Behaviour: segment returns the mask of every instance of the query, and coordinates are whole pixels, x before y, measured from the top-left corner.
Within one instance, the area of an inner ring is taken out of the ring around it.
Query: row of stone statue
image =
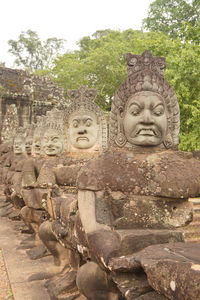
[[[183,227],[188,225],[192,220],[193,212],[189,197],[196,197],[200,195],[200,162],[194,158],[191,153],[185,153],[177,150],[180,123],[178,102],[175,93],[164,78],[163,72],[165,65],[165,58],[153,57],[148,50],[141,55],[128,54],[126,58],[128,65],[128,77],[114,94],[110,116],[102,111],[94,102],[97,91],[84,87],[68,92],[72,103],[62,111],[55,109],[38,118],[37,123],[30,126],[25,132],[20,127],[14,139],[12,152],[9,144],[2,144],[0,150],[2,181],[5,185],[6,203],[4,203],[4,215],[9,215],[14,218],[20,216],[28,227],[35,235],[35,247],[27,252],[32,259],[39,258],[48,251],[53,255],[55,266],[41,274],[34,274],[28,280],[47,279],[45,285],[52,299],[58,299],[61,294],[66,293],[66,299],[112,300],[127,299],[132,300],[199,299],[200,287],[197,283],[200,278],[200,264],[199,245],[184,243],[184,234]],[[192,282],[193,288],[188,288],[188,281]]]

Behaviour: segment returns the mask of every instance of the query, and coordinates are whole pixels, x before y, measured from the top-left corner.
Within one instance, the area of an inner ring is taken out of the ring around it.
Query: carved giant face
[[[24,142],[22,138],[20,137],[16,137],[14,141],[13,148],[13,152],[16,154],[22,154],[24,151]]]
[[[128,100],[123,119],[123,123],[125,135],[127,139],[131,144],[143,146],[156,146],[162,143],[166,135],[167,129],[167,122],[166,109],[162,97],[157,94],[153,92],[149,92],[145,91],[134,95]]]
[[[83,112],[81,111],[77,111],[72,114],[69,119],[69,140],[72,146],[77,149],[89,149],[93,147],[96,143],[98,138],[99,125],[97,120],[97,116],[93,113],[88,111]]]
[[[33,141],[32,137],[27,137],[25,141],[25,149],[26,153],[30,155],[32,151],[32,145]]]
[[[62,137],[56,130],[48,129],[45,133],[43,137],[43,150],[46,155],[51,156],[55,156],[60,154],[63,150],[63,139]]]

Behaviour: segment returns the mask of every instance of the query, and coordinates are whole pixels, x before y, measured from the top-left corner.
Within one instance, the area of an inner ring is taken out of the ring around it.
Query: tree
[[[58,54],[60,50],[64,47],[65,40],[61,39],[53,38],[49,38],[43,41],[41,41],[38,35],[35,31],[29,30],[25,32],[21,32],[19,36],[18,40],[9,40],[8,43],[10,47],[8,51],[16,57],[15,62],[16,66],[24,68],[30,71],[43,70],[52,67],[52,63],[55,58]]]
[[[163,32],[167,34],[171,37],[179,37],[183,39],[187,38],[187,28],[198,26],[200,21],[200,1],[198,0],[189,1],[183,0],[156,0],[150,4],[150,6],[147,18],[143,20],[143,27],[148,30],[156,32]]]
[[[126,68],[126,64],[124,60],[124,54],[130,52],[136,54],[140,54],[147,49],[157,56],[163,56],[166,58],[167,66],[165,77],[174,88],[177,94],[179,100],[181,111],[181,149],[186,150],[200,149],[200,128],[199,124],[200,116],[200,78],[198,70],[200,69],[200,49],[189,42],[183,43],[181,39],[177,38],[171,39],[167,34],[156,32],[144,32],[129,29],[121,32],[117,31],[107,30],[99,35],[94,34],[90,37],[84,37],[79,42],[80,50],[68,53],[58,57],[55,62],[55,67],[51,70],[54,80],[66,90],[71,89],[75,89],[83,84],[98,89],[97,103],[105,110],[109,110],[111,105],[113,95],[120,84],[123,82],[127,75]]]

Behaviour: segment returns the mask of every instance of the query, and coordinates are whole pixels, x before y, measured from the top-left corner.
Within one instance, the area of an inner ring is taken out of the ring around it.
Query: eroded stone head
[[[20,154],[24,153],[25,149],[25,129],[23,127],[19,127],[17,130],[14,140],[13,145],[13,150],[14,154],[20,155]]]
[[[59,156],[64,150],[64,145],[63,124],[63,113],[57,109],[53,109],[53,110],[48,112],[44,121],[45,125],[43,126],[45,127],[43,136],[42,137],[42,151],[45,155],[50,156]]]
[[[42,154],[42,138],[46,129],[46,127],[45,129],[47,117],[43,115],[44,116],[38,116],[36,117],[36,121],[33,125],[34,129],[33,137],[32,148],[32,154],[35,156],[40,156],[38,155]]]
[[[31,155],[32,153],[33,136],[34,134],[34,125],[32,124],[30,124],[27,129],[26,131],[25,142],[25,151],[27,155]]]

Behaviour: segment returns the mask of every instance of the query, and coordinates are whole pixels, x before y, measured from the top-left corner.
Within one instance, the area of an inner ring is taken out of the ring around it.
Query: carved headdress
[[[98,122],[100,126],[100,133],[99,137],[102,148],[107,148],[107,134],[108,136],[107,127],[107,123],[106,118],[104,113],[96,103],[94,102],[97,94],[97,90],[95,89],[90,89],[85,86],[81,86],[79,89],[75,90],[70,90],[68,91],[68,95],[71,101],[71,103],[68,107],[65,112],[65,123],[68,128],[69,124],[68,123],[70,115],[74,112],[79,111],[86,111],[93,112],[97,117]]]
[[[15,135],[14,140],[20,138],[18,139],[22,139],[24,141],[25,140],[26,132],[26,128],[22,127],[18,127],[16,130],[16,134]]]
[[[59,134],[63,135],[64,131],[63,124],[63,119],[64,115],[63,111],[58,110],[57,108],[53,108],[51,111],[47,111],[46,116],[43,121],[45,123],[44,126],[45,130],[50,129],[57,131]]]
[[[34,131],[34,137],[36,136],[41,138],[42,137],[45,126],[45,121],[46,117],[44,116],[36,116],[36,121],[37,122],[33,123]]]
[[[33,138],[35,128],[34,124],[29,124],[26,129],[26,136],[24,137],[29,138]]]
[[[144,51],[143,55],[134,55],[130,53],[126,55],[126,59],[128,66],[128,77],[124,83],[120,86],[115,95],[112,104],[110,122],[110,142],[111,146],[123,147],[127,141],[122,128],[119,123],[119,115],[121,111],[124,111],[126,103],[132,95],[145,91],[150,91],[159,94],[163,99],[167,110],[168,132],[163,143],[166,148],[172,148],[177,146],[179,141],[178,137],[180,125],[179,107],[176,95],[172,88],[164,78],[165,60],[163,57],[153,57],[150,51]]]

